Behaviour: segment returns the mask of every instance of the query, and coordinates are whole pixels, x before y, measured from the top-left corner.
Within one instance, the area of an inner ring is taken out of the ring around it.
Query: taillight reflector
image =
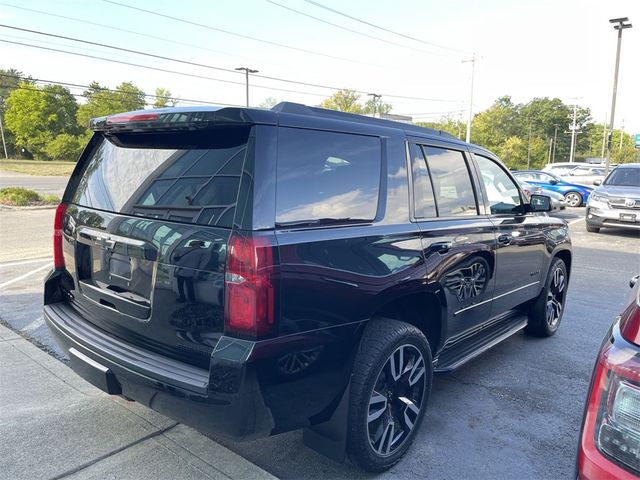
[[[67,209],[67,205],[61,202],[56,209],[55,213],[54,222],[53,245],[53,251],[54,265],[55,269],[61,270],[65,268],[65,262],[63,252],[63,223],[65,215]]]
[[[225,331],[255,338],[267,335],[274,330],[276,303],[276,266],[274,260],[274,246],[264,237],[245,236],[241,234],[233,233],[228,242],[225,277]]]

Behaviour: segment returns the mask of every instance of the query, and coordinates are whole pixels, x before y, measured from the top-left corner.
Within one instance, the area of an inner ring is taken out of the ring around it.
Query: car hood
[[[564,196],[562,194],[546,189],[542,188],[542,194],[550,197],[555,200],[560,201],[564,200]]]
[[[640,198],[640,187],[630,186],[624,186],[602,185],[595,190],[597,193],[611,196]]]

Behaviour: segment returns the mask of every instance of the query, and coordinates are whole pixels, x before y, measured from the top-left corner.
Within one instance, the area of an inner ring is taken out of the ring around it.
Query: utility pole
[[[550,138],[549,141],[549,148],[547,160],[547,163],[551,163],[551,159],[553,143],[553,138]]]
[[[605,156],[606,139],[607,133],[607,117],[605,114],[605,120],[603,124],[603,138],[602,145],[601,158],[604,158]]]
[[[623,144],[624,130],[624,119],[622,122],[620,134],[619,150],[621,150]]]
[[[555,156],[557,140],[558,125],[554,125],[555,129],[554,133],[553,146],[553,150],[552,154],[551,163],[555,163]]]
[[[573,118],[571,130],[571,138],[570,157],[569,161],[571,164],[574,160],[574,151],[576,135],[576,123],[577,107],[577,103],[574,103],[573,116]]]
[[[609,172],[611,153],[611,133],[613,132],[615,112],[617,91],[618,76],[619,68],[622,34],[622,30],[633,27],[631,23],[625,23],[630,20],[626,17],[622,17],[620,18],[610,19],[609,22],[615,24],[614,29],[618,31],[618,35],[615,66],[612,99],[611,114],[609,128],[609,139],[607,143],[607,153],[605,167],[605,174],[606,176]]]
[[[531,146],[532,126],[532,120],[530,120],[529,130],[528,147],[527,167],[528,171],[531,167],[530,168],[531,157]]]
[[[466,137],[466,142],[470,143],[471,127],[473,112],[473,104],[474,82],[475,67],[476,57],[474,52],[472,59],[468,60],[463,60],[462,63],[472,63],[471,81],[471,85],[469,105],[469,114],[467,122]]]
[[[258,70],[247,68],[249,67],[239,67],[234,69],[237,71],[244,71],[245,73],[246,87],[246,106],[249,107],[249,74],[252,73],[258,73]]]
[[[376,108],[377,100],[378,100],[382,97],[380,96],[382,95],[374,93],[370,93],[367,95],[372,97],[373,109],[373,116],[376,117]]]
[[[7,149],[6,144],[3,127],[2,121],[2,117],[4,112],[4,100],[1,96],[0,99],[0,135],[2,139],[4,154],[6,159],[8,159]]]

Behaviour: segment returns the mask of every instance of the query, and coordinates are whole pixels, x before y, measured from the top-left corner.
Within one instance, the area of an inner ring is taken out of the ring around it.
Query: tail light
[[[65,263],[63,251],[63,223],[65,215],[67,209],[67,205],[61,202],[56,209],[55,213],[54,222],[53,245],[53,251],[54,265],[55,269],[60,270],[65,269]]]
[[[268,237],[247,235],[233,233],[228,241],[225,277],[225,332],[253,338],[265,337],[274,332],[275,328],[277,289],[277,267],[276,263],[277,252],[274,241]]]
[[[636,478],[640,473],[640,351],[623,341],[639,344],[638,332],[640,328],[640,301],[638,297],[640,290],[636,289],[635,293],[636,297],[621,317],[619,331],[616,325],[612,333],[614,341],[607,339],[599,355],[592,382],[592,388],[588,402],[578,462],[583,478],[602,478],[605,470],[610,478]],[[596,460],[594,448],[613,463],[606,466]]]

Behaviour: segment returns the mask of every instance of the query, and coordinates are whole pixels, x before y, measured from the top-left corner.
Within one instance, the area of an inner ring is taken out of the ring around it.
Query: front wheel
[[[430,347],[423,333],[412,325],[392,319],[380,318],[371,320],[364,333],[354,366],[351,383],[347,450],[352,461],[365,470],[376,472],[384,471],[398,462],[409,448],[423,419],[431,386],[433,368]]]
[[[528,313],[528,323],[525,330],[528,334],[541,337],[545,337],[554,335],[558,329],[563,316],[567,290],[568,280],[567,270],[564,261],[559,258],[555,258],[552,263],[548,273],[544,288],[533,304]]]
[[[573,207],[578,207],[582,205],[583,200],[582,195],[578,192],[574,191],[572,191],[565,194],[564,198],[568,206]]]

